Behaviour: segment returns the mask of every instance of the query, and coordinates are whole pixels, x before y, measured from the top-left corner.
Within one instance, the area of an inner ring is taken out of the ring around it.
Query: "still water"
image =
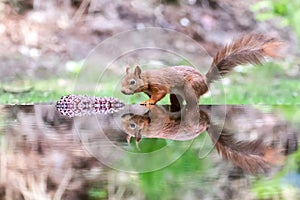
[[[102,113],[97,107],[97,112],[90,109],[80,110],[71,114],[57,109],[55,104],[42,105],[1,106],[0,124],[1,138],[0,199],[192,199],[258,199],[264,197],[288,199],[296,199],[300,189],[299,167],[300,159],[297,150],[298,125],[296,121],[300,108],[296,107],[288,107],[276,108],[265,106],[257,108],[250,106],[207,106],[185,107],[180,110],[170,112],[171,108],[167,106],[154,106],[149,109],[139,105],[119,105]],[[290,118],[283,113],[292,113]]]

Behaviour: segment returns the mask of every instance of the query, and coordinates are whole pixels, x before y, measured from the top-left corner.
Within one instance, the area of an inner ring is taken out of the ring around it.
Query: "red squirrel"
[[[204,77],[203,75],[194,68],[189,66],[174,66],[152,70],[142,71],[138,65],[132,74],[127,66],[126,71],[126,75],[122,81],[122,87],[121,92],[127,95],[142,92],[146,93],[149,97],[149,99],[141,103],[142,104],[147,106],[156,104],[160,100],[167,94],[170,93],[170,100],[171,104],[182,105],[182,101],[185,100],[187,104],[194,104],[198,103],[200,96],[206,93],[209,88],[209,84],[225,75],[238,65],[249,64],[261,64],[265,57],[279,57],[278,53],[283,43],[275,38],[260,34],[249,34],[241,37],[220,49],[214,57],[210,68]]]

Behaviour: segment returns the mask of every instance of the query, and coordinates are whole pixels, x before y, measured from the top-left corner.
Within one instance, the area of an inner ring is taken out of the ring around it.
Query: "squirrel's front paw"
[[[148,100],[141,102],[140,105],[143,105],[149,109],[152,108],[155,103],[153,102],[150,101],[152,100]]]

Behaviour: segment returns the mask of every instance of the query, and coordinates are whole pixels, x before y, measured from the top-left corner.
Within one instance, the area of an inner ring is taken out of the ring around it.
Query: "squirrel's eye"
[[[132,85],[136,84],[136,82],[133,78],[131,81],[130,79],[130,85]]]
[[[136,124],[134,123],[130,123],[130,127],[131,129],[135,129],[136,128]]]

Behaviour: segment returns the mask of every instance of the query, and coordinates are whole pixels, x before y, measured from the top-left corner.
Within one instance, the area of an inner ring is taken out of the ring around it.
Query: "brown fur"
[[[176,140],[188,140],[192,139],[196,137],[202,132],[206,130],[208,126],[209,119],[206,113],[197,109],[190,110],[183,112],[181,118],[181,113],[174,114],[172,115],[165,110],[161,107],[157,106],[153,106],[150,111],[142,115],[126,114],[122,116],[122,128],[129,136],[137,138],[145,137],[150,138],[160,138]],[[133,123],[135,128],[130,127]],[[200,120],[194,120],[198,118]]]
[[[204,76],[190,66],[176,66],[153,70],[143,71],[137,66],[132,74],[129,72],[129,68],[126,69],[126,75],[122,82],[122,92],[125,94],[132,94],[140,92],[146,93],[150,98],[140,104],[151,105],[155,104],[160,100],[168,93],[172,94],[170,97],[171,103],[181,105],[183,100],[186,100],[187,104],[194,104],[198,103],[200,96],[207,92],[210,83],[221,78],[221,77],[229,72],[238,65],[248,64],[260,64],[264,61],[264,57],[279,57],[278,53],[283,43],[274,38],[259,34],[252,34],[243,36],[220,49],[214,58],[210,68],[206,75]],[[129,83],[134,80],[134,84]]]
[[[128,72],[122,82],[122,92],[125,94],[133,94],[139,92],[143,92],[147,94],[150,98],[150,99],[141,103],[147,105],[151,104],[155,104],[164,97],[167,93],[174,94],[171,98],[171,102],[177,101],[177,102],[181,104],[184,98],[187,102],[193,102],[199,99],[208,89],[206,85],[205,77],[195,70],[194,68],[186,66],[176,66],[142,72],[138,65],[133,73]],[[131,85],[130,81],[135,80],[135,85]],[[177,95],[177,100],[175,100],[174,95]]]

